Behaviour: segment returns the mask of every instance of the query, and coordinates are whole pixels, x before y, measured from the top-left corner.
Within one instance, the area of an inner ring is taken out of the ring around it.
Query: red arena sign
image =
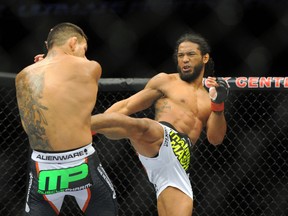
[[[221,80],[221,78],[227,81],[230,87],[230,89],[236,90],[245,89],[287,89],[288,87],[288,77],[219,77]],[[209,87],[206,82],[206,79],[204,79],[203,82],[206,87],[209,88]]]

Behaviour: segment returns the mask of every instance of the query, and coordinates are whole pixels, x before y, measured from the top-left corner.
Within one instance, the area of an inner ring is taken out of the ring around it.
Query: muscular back
[[[91,120],[90,119],[92,110],[95,105],[98,88],[98,81],[101,75],[101,67],[97,62],[70,55],[63,55],[53,58],[47,58],[26,68],[19,73],[16,78],[16,85],[18,105],[21,118],[22,124],[29,138],[31,148],[38,150],[57,151],[67,150],[77,148],[88,144],[92,141],[90,129]]]
[[[158,82],[157,80],[153,86],[156,86],[163,93],[163,97],[157,100],[155,104],[155,119],[158,121],[164,121],[168,122],[174,126],[178,131],[186,134],[189,136],[193,143],[195,143],[199,137],[202,130],[205,125],[210,114],[210,99],[207,92],[202,85],[197,85],[186,82],[180,79],[178,74],[162,74]]]

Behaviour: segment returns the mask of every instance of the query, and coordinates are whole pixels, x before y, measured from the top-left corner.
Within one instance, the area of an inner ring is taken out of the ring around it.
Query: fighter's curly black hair
[[[179,45],[183,42],[187,41],[198,44],[199,45],[199,49],[202,55],[209,54],[210,54],[211,50],[211,49],[207,41],[204,37],[199,34],[193,32],[189,32],[184,34],[177,40],[175,49],[174,54],[174,59],[177,64],[178,62],[177,57]],[[205,68],[204,77],[213,76],[214,76],[215,71],[214,70],[214,62],[210,55],[209,61],[206,63]]]

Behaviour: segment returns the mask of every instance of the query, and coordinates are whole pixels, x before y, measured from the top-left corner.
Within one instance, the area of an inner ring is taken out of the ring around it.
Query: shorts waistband
[[[172,129],[176,131],[179,135],[183,136],[183,138],[186,138],[188,142],[192,145],[193,144],[189,137],[188,136],[188,135],[181,132],[177,131],[173,125],[169,123],[164,121],[160,121],[159,123]]]
[[[91,143],[86,146],[70,151],[54,153],[48,152],[50,153],[44,152],[42,152],[34,150],[33,151],[31,156],[32,160],[39,162],[46,163],[65,163],[83,159],[93,154],[95,151],[94,146],[93,148],[92,143]]]
[[[173,125],[167,122],[163,121],[159,121],[160,124],[167,126],[171,128],[176,131],[177,131]]]

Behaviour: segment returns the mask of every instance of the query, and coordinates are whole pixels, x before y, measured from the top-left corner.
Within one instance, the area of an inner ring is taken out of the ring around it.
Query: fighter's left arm
[[[228,84],[225,80],[221,79],[216,79],[214,85],[211,85],[213,86],[209,88],[209,95],[211,99],[211,113],[208,119],[206,127],[206,132],[208,141],[212,144],[215,145],[221,144],[223,141],[227,131],[227,123],[225,117],[224,109],[225,105],[225,100],[227,99],[229,92],[229,88]]]

